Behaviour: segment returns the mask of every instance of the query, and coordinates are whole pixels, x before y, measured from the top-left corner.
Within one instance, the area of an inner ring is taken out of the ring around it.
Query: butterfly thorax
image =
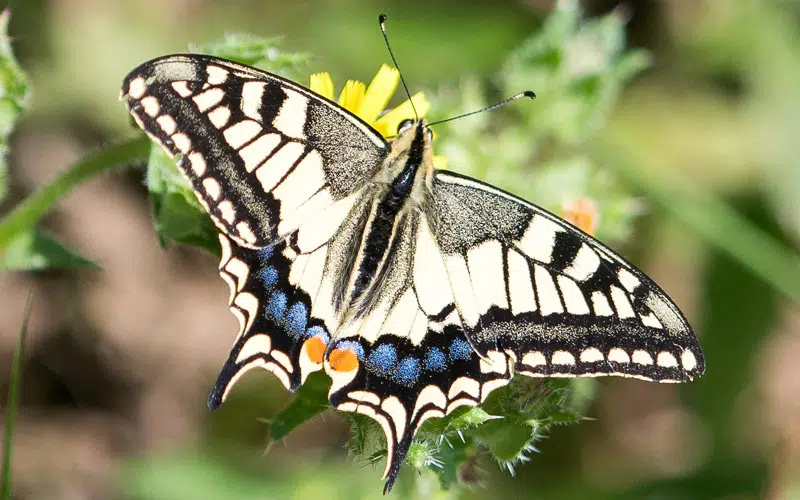
[[[348,288],[351,292],[345,314],[347,320],[357,320],[376,308],[377,291],[381,290],[385,297],[386,287],[393,287],[390,270],[393,266],[395,271],[407,261],[411,230],[420,214],[426,212],[426,204],[429,197],[427,186],[433,174],[430,131],[423,121],[415,121],[400,129],[398,135],[391,143],[392,149],[373,179],[377,192],[373,199],[370,215],[365,226]]]

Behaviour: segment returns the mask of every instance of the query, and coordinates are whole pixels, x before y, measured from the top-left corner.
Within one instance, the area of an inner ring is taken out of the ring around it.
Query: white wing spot
[[[493,372],[505,375],[507,366],[506,357],[502,352],[493,350],[492,351],[488,351],[486,359],[481,359],[479,363],[481,372],[484,373],[491,373]]]
[[[155,120],[165,134],[172,135],[176,131],[177,125],[174,119],[169,115],[161,115]]]
[[[606,297],[604,293],[599,291],[593,292],[591,297],[594,311],[597,316],[610,316],[614,314]]]
[[[261,111],[262,99],[266,84],[265,82],[259,81],[249,81],[243,84],[241,103],[241,109],[245,115],[256,120],[261,120]]]
[[[146,80],[140,76],[135,78],[129,83],[128,94],[131,97],[135,99],[139,99],[143,97],[146,91],[147,87]]]
[[[357,401],[360,401],[370,403],[376,406],[380,404],[380,397],[373,392],[359,390],[357,391],[352,391],[347,394],[349,397]]]
[[[246,242],[253,245],[256,241],[256,237],[251,228],[249,224],[245,221],[242,221],[236,224],[236,229],[240,237]]]
[[[658,354],[656,362],[658,366],[670,368],[671,367],[677,367],[678,365],[677,359],[675,357],[671,352],[663,351]]]
[[[547,364],[545,356],[541,352],[537,351],[532,351],[525,354],[522,358],[522,363],[532,367],[543,365]]]
[[[189,89],[187,81],[176,81],[172,83],[172,87],[177,94],[181,97],[185,98],[191,95],[192,91]]]
[[[691,350],[685,349],[681,356],[681,360],[683,367],[686,371],[691,371],[695,369],[697,365],[696,357]]]
[[[557,278],[559,287],[560,287],[567,312],[577,315],[583,315],[591,313],[582,292],[574,280],[560,274]]]
[[[618,278],[620,282],[623,286],[628,292],[633,292],[641,283],[639,279],[626,269],[623,268],[618,271]]]
[[[618,314],[622,318],[636,317],[634,311],[626,293],[621,289],[612,285],[610,287],[611,297]]]
[[[280,136],[277,134],[264,134],[248,145],[240,150],[239,154],[244,162],[246,171],[251,172],[267,158],[274,150],[280,142]]]
[[[305,139],[304,128],[306,121],[306,111],[308,104],[308,98],[297,92],[288,88],[284,88],[287,97],[284,101],[276,117],[273,122],[273,126],[282,133],[292,138]]]
[[[534,274],[538,298],[542,316],[544,316],[555,313],[563,313],[564,311],[556,286],[549,271],[540,265],[534,265]]]
[[[445,267],[438,247],[425,217],[421,217],[419,221],[414,255],[413,270],[414,287],[421,307],[426,314],[431,315],[436,314],[453,301],[453,296]]]
[[[458,395],[464,392],[474,398],[478,398],[480,393],[480,386],[479,382],[469,377],[460,377],[454,381],[451,386],[448,393],[448,398],[452,400]]]
[[[580,355],[580,361],[584,363],[593,363],[603,361],[604,359],[603,355],[599,349],[592,347],[583,350]]]
[[[574,356],[570,353],[563,350],[559,350],[554,352],[551,358],[551,363],[555,365],[575,365],[575,360]]]
[[[452,287],[458,309],[461,316],[468,326],[473,326],[477,323],[479,316],[475,306],[472,286],[469,273],[466,262],[462,256],[458,254],[445,256],[445,264]]]
[[[276,152],[261,166],[256,169],[256,177],[260,182],[264,191],[269,192],[272,190],[288,171],[291,166],[298,160],[305,150],[305,146],[296,142],[289,142],[282,147]]]
[[[523,235],[518,241],[520,249],[529,257],[543,263],[550,263],[555,242],[556,233],[562,229],[555,223],[543,216],[537,214],[533,216],[526,230]]]
[[[218,181],[213,178],[209,177],[204,179],[202,183],[203,187],[207,194],[212,200],[217,201],[220,199],[221,193],[221,187]]]
[[[447,401],[446,395],[442,391],[440,388],[434,385],[428,385],[420,391],[412,414],[411,420],[413,421],[419,411],[426,405],[431,404],[441,409],[445,408]]]
[[[233,223],[236,217],[236,213],[233,205],[230,200],[226,200],[221,202],[217,207],[223,220],[229,224]]]
[[[610,350],[608,354],[608,361],[613,362],[621,363],[626,364],[631,362],[630,358],[627,352],[620,348],[616,347]]]
[[[219,85],[223,83],[227,80],[229,73],[228,71],[218,66],[210,65],[206,68],[208,77],[207,82],[212,85]]]
[[[652,357],[648,352],[644,350],[638,349],[633,352],[632,357],[632,361],[637,364],[644,365],[652,365],[653,361]]]
[[[271,350],[271,340],[269,336],[265,334],[257,334],[249,338],[242,347],[236,360],[236,363],[240,363],[253,356],[263,354],[269,354]]]
[[[572,262],[563,272],[578,281],[584,281],[593,275],[599,267],[601,261],[597,253],[587,244],[583,243]]]
[[[528,262],[523,256],[513,249],[508,249],[508,269],[507,278],[509,281],[509,291],[512,313],[515,315],[533,311],[537,309],[530,268]]]
[[[145,113],[154,118],[158,114],[160,110],[160,106],[158,101],[154,96],[149,96],[142,99],[141,103],[144,109]]]
[[[467,256],[467,260],[470,277],[470,281],[478,286],[473,286],[476,305],[481,313],[488,311],[492,305],[496,305],[504,309],[508,309],[508,302],[506,297],[503,267],[503,250],[499,241],[489,239],[469,249]]]
[[[223,135],[226,141],[232,148],[237,149],[258,135],[262,131],[261,127],[257,122],[250,120],[243,120],[231,126],[224,131]]]
[[[207,167],[205,159],[200,152],[195,152],[188,155],[188,160],[189,160],[192,171],[196,177],[200,178],[205,174]]]
[[[653,312],[651,312],[646,315],[640,315],[643,324],[650,327],[659,329],[663,329],[663,326]]]
[[[189,138],[186,134],[182,133],[177,133],[173,135],[172,134],[171,138],[175,146],[180,152],[184,154],[188,153],[191,148],[191,142]]]
[[[381,405],[381,407],[391,419],[395,425],[398,440],[402,439],[405,430],[407,415],[406,409],[401,402],[396,396],[389,396]]]
[[[192,98],[199,111],[203,113],[215,106],[224,98],[224,91],[220,88],[212,88],[210,89],[198,94]]]
[[[509,383],[509,379],[503,378],[492,380],[483,383],[481,390],[481,402],[485,401],[489,394],[496,389],[504,386]]]
[[[211,122],[216,128],[220,129],[227,125],[231,115],[230,109],[226,106],[220,106],[212,110],[208,115],[208,117]]]

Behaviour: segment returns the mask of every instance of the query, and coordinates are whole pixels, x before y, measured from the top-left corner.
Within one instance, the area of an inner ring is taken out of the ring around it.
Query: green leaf
[[[266,38],[250,34],[236,33],[228,33],[223,40],[208,44],[194,45],[190,47],[190,51],[197,53],[219,57],[235,61],[244,64],[257,67],[291,79],[296,79],[299,75],[299,71],[305,67],[310,58],[309,54],[295,53],[285,53],[280,51],[278,47],[282,39],[278,37]]]
[[[32,230],[37,222],[59,201],[79,185],[88,179],[93,177],[104,171],[129,165],[134,162],[145,161],[149,152],[150,143],[144,136],[136,139],[116,145],[101,151],[82,160],[72,166],[50,183],[42,187],[19,204],[7,215],[0,222],[0,249],[4,248],[13,240],[25,232]]]
[[[170,240],[180,243],[199,247],[207,250],[216,255],[220,255],[218,232],[209,216],[200,206],[185,177],[178,170],[174,160],[158,147],[153,146],[150,151],[146,181],[148,187],[156,232],[162,247]]]
[[[8,139],[13,130],[15,125],[22,113],[26,109],[29,99],[28,81],[26,76],[15,59],[8,34],[8,27],[10,19],[10,10],[6,9],[0,14],[0,201],[6,196],[8,188],[8,167],[7,163],[8,145]]]
[[[310,419],[329,408],[327,395],[331,384],[330,378],[322,372],[313,372],[296,393],[287,407],[272,418],[270,425],[270,435],[273,440],[279,440],[287,435],[294,429]]]
[[[73,251],[61,245],[58,241],[35,228],[22,234],[8,244],[4,249],[0,250],[0,269],[16,271],[32,271],[50,268],[69,268],[89,266],[97,267],[95,263],[79,255]]]
[[[2,484],[0,484],[0,500],[10,500],[12,495],[11,480],[11,463],[13,432],[15,424],[22,379],[22,364],[24,356],[25,341],[32,305],[33,296],[31,292],[28,296],[24,310],[23,319],[12,364],[5,418],[2,475]]]

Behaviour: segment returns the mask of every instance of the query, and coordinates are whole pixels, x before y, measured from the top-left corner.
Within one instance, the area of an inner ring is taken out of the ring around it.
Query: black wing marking
[[[438,244],[443,254],[458,309],[471,343],[484,358],[510,358],[519,373],[531,376],[587,376],[616,375],[663,382],[681,382],[700,375],[705,371],[703,353],[688,323],[675,305],[655,283],[603,244],[542,209],[498,189],[470,178],[447,172],[437,172],[433,184],[433,223]]]
[[[195,55],[172,55],[153,60],[139,66],[125,78],[122,93],[133,116],[140,127],[178,161],[178,165],[189,180],[201,204],[205,207],[220,230],[241,245],[256,248],[275,243],[299,227],[301,223],[362,187],[379,167],[388,150],[387,144],[372,128],[339,106],[300,86],[275,75],[214,57]]]
[[[443,417],[459,406],[480,404],[493,389],[508,383],[513,369],[512,365],[495,366],[479,358],[468,340],[455,306],[443,263],[426,220],[417,212],[401,219],[391,237],[387,259],[380,268],[384,274],[378,282],[380,286],[367,302],[359,304],[368,309],[362,316],[352,317],[341,325],[326,357],[325,368],[333,381],[330,392],[330,403],[339,410],[365,414],[380,422],[386,437],[387,455],[385,492],[390,490],[400,470],[414,435],[425,420],[434,417]]]
[[[313,371],[322,370],[324,354],[338,325],[342,311],[336,306],[334,282],[345,264],[338,248],[346,247],[349,240],[360,238],[360,227],[354,227],[352,221],[361,219],[360,215],[369,203],[369,189],[364,189],[333,204],[331,208],[277,244],[259,249],[244,248],[224,234],[220,234],[222,253],[219,269],[231,292],[230,308],[241,324],[239,335],[209,397],[209,406],[213,409],[219,407],[237,380],[250,369],[260,367],[273,372],[288,390],[295,391]]]

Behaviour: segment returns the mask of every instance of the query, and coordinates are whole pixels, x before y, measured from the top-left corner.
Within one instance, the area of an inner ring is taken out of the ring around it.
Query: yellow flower
[[[359,81],[349,80],[342,89],[338,99],[338,104],[354,114],[376,129],[384,138],[394,136],[401,121],[414,118],[413,109],[409,100],[380,116],[396,89],[400,80],[399,73],[396,69],[383,65],[368,86]],[[315,92],[331,100],[335,100],[333,82],[329,73],[317,73],[310,76],[310,89]],[[430,107],[430,103],[422,92],[418,92],[412,98],[420,117],[424,117]]]

